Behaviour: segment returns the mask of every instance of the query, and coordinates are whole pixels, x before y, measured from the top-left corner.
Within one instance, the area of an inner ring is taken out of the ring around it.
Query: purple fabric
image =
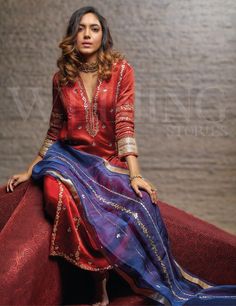
[[[168,234],[158,206],[152,203],[148,194],[142,190],[143,198],[141,199],[135,194],[129,183],[128,175],[110,171],[104,164],[104,160],[100,157],[80,151],[57,141],[50,147],[45,156],[33,169],[32,178],[40,181],[46,173],[61,179],[73,192],[80,198],[77,204],[81,206],[89,230],[92,231],[102,252],[120,275],[132,283],[133,289],[137,292],[153,299],[157,304],[176,305],[236,305],[236,286],[230,285],[214,285],[193,275],[181,268],[171,253]]]
[[[49,256],[49,244],[52,227],[43,212],[44,203],[42,189],[39,184],[30,180],[17,186],[13,193],[6,193],[6,186],[0,186],[0,225],[1,229],[0,236],[0,300],[2,305],[82,305],[88,305],[93,295],[93,280],[88,272],[77,268],[62,258]],[[179,262],[191,272],[217,284],[236,284],[236,236],[228,233],[217,227],[204,221],[169,204],[159,201],[159,206],[168,231],[173,252]],[[110,270],[110,278],[108,284],[108,293],[112,305],[143,305],[151,305],[151,299],[146,300],[142,297],[134,294],[128,285],[114,270]]]

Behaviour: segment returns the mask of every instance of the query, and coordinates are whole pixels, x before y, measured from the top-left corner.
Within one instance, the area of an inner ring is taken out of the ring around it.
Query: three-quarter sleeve
[[[58,84],[57,73],[55,73],[53,77],[52,84],[52,108],[49,122],[49,126],[43,143],[38,153],[43,158],[49,148],[58,138],[60,131],[63,126],[64,117],[64,110],[61,99]]]
[[[121,69],[119,78],[117,88],[118,93],[116,106],[115,121],[115,130],[116,140],[118,151],[118,155],[120,160],[124,161],[126,156],[131,155],[138,157],[138,152],[137,145],[135,137],[135,125],[134,121],[135,117],[134,111],[135,91],[135,80],[134,69],[127,61],[121,65]]]

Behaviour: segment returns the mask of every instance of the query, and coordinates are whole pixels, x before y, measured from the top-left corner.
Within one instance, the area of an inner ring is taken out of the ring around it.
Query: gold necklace
[[[78,70],[79,68],[79,70],[87,73],[88,72],[94,72],[98,70],[98,61],[94,62],[96,63],[80,62],[79,63]]]

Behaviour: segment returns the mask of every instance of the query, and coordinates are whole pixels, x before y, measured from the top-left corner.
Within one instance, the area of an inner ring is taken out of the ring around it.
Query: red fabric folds
[[[86,304],[90,300],[92,287],[87,285],[87,292],[83,284],[87,283],[86,278],[88,271],[80,269],[74,264],[59,256],[50,256],[50,243],[53,231],[53,223],[48,214],[55,215],[56,207],[50,211],[44,199],[42,191],[43,187],[36,184],[31,180],[16,187],[13,193],[7,193],[4,185],[0,189],[0,285],[0,305],[37,305]],[[214,226],[168,204],[160,201],[160,209],[170,237],[173,254],[178,262],[189,271],[211,282],[219,284],[236,284],[236,237]],[[145,305],[145,300],[133,294],[127,285],[111,270],[111,277],[109,283],[108,290],[111,297],[111,305]],[[52,192],[46,199],[54,201]],[[52,190],[59,187],[55,185]]]
[[[136,141],[134,115],[135,105],[135,84],[134,69],[127,60],[120,60],[113,64],[111,79],[108,81],[104,80],[100,80],[96,87],[93,103],[88,102],[86,90],[82,82],[77,79],[73,85],[59,87],[58,72],[54,73],[52,80],[52,106],[48,129],[43,143],[39,151],[39,155],[44,156],[48,148],[57,140],[77,142],[77,149],[100,156],[108,160],[112,165],[127,169],[128,167],[124,156],[133,155],[138,156],[138,150]]]
[[[54,177],[47,175],[44,178],[44,188],[45,210],[54,222],[52,234],[51,238],[50,255],[56,255],[61,256],[73,264],[83,269],[96,271],[109,269],[113,268],[110,265],[100,252],[93,239],[91,234],[88,230],[88,226],[86,225],[85,220],[79,206],[75,202],[66,186]]]

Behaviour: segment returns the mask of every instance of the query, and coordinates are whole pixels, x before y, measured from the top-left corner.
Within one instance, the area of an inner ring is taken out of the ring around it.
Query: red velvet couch
[[[52,225],[45,215],[43,208],[43,199],[42,186],[36,185],[31,179],[15,188],[14,193],[7,193],[3,185],[0,190],[0,305],[82,305],[89,304],[93,283],[88,272],[77,268],[62,258],[48,256]],[[178,262],[189,271],[211,282],[218,284],[236,284],[236,237],[216,227],[166,203],[160,202],[159,206],[170,237],[172,252]],[[151,301],[134,294],[127,283],[114,272],[111,272],[108,287],[111,305],[151,305]]]

